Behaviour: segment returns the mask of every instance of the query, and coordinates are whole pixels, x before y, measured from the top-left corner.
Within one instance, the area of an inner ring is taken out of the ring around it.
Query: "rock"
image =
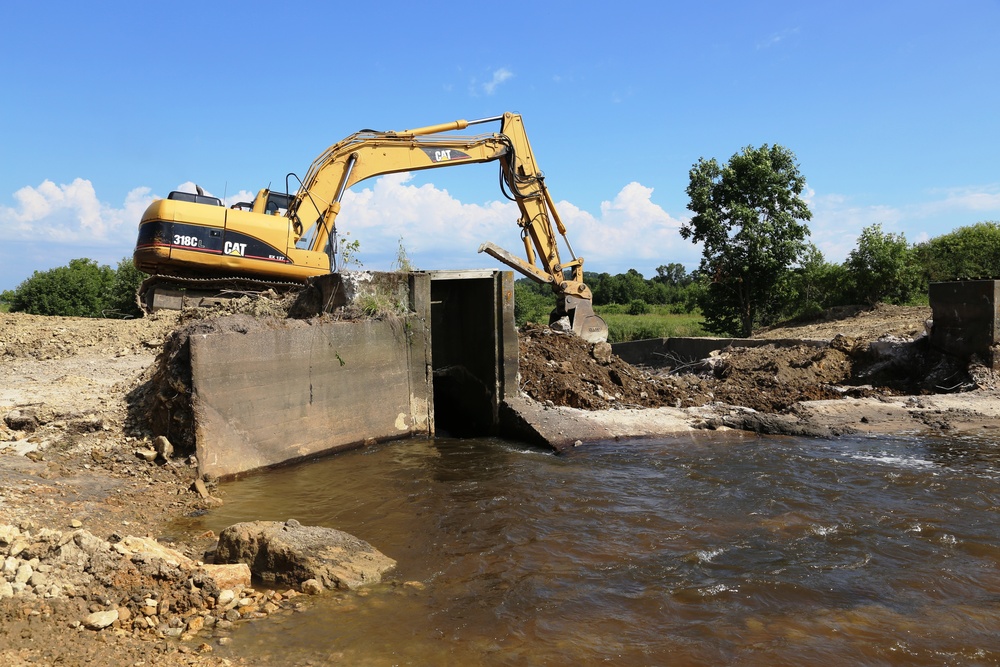
[[[157,456],[158,456],[158,452],[154,449],[150,449],[139,449],[135,451],[135,455],[139,458],[148,462],[154,462]]]
[[[201,478],[196,478],[193,483],[191,489],[198,493],[201,498],[205,499],[210,497],[210,494],[204,482]]]
[[[92,557],[95,553],[108,550],[110,546],[109,543],[97,537],[86,531],[78,531],[74,536],[74,542],[88,557]]]
[[[33,572],[32,567],[27,563],[21,563],[15,574],[14,582],[19,583],[27,583],[32,576]]]
[[[5,580],[0,580],[0,600],[14,597],[14,591],[11,583]]]
[[[10,525],[0,525],[0,547],[7,547],[13,542],[16,537],[20,536],[20,531],[16,526]]]
[[[230,589],[224,589],[219,592],[217,600],[217,606],[224,607],[235,599],[235,592]]]
[[[70,521],[70,526],[75,529],[81,528],[83,524],[79,519],[74,519]]]
[[[233,564],[205,564],[199,568],[214,581],[217,587],[221,589],[232,589],[244,587],[249,587],[251,583],[251,571],[249,566],[245,563],[237,563]]]
[[[33,432],[39,427],[40,423],[36,409],[32,408],[21,408],[12,410],[5,415],[4,421],[9,428],[16,431],[24,431],[29,433]]]
[[[114,545],[114,549],[121,554],[130,556],[139,555],[146,560],[150,558],[159,558],[172,565],[179,567],[194,568],[196,563],[186,556],[175,550],[161,545],[153,538],[127,536]]]
[[[204,626],[205,621],[203,616],[194,616],[188,621],[186,629],[186,633],[196,634],[201,631]]]
[[[119,616],[118,620],[123,624],[128,622],[132,617],[132,612],[127,608],[129,607],[121,606],[117,608]]]
[[[324,589],[321,583],[315,579],[309,579],[301,583],[300,587],[302,593],[309,595],[317,595],[323,592]]]
[[[394,567],[396,563],[366,542],[344,532],[324,527],[302,526],[293,520],[287,523],[273,522],[250,522],[237,524],[224,530],[220,535],[215,559],[217,563],[247,563],[254,575],[268,583],[277,584],[296,585],[309,579],[315,579],[325,588],[356,588],[381,581],[382,574]]]
[[[174,449],[171,443],[166,437],[161,435],[156,437],[153,442],[154,447],[159,455],[165,460],[168,460],[172,457]]]
[[[119,609],[115,609],[107,611],[95,612],[85,617],[82,622],[86,628],[94,630],[101,630],[111,625],[119,619]]]
[[[606,342],[600,342],[595,344],[591,353],[594,359],[602,364],[606,364],[610,363],[612,355],[612,346]]]

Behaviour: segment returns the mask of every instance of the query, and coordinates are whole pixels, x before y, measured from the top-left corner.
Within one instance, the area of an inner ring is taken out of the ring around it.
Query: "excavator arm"
[[[607,337],[607,325],[593,312],[591,291],[583,281],[583,257],[575,257],[541,172],[537,166],[519,114],[507,113],[502,116],[472,121],[463,120],[398,132],[360,131],[331,146],[312,163],[286,213],[298,238],[311,232],[310,251],[334,253],[331,241],[344,192],[353,185],[374,176],[465,164],[499,161],[505,194],[518,204],[526,261],[491,243],[483,243],[479,249],[534,280],[551,285],[558,298],[556,317],[568,316],[574,332],[590,342],[604,341]],[[467,136],[445,134],[479,124],[501,120],[500,133]],[[563,264],[558,251],[557,232],[563,239],[572,258]]]

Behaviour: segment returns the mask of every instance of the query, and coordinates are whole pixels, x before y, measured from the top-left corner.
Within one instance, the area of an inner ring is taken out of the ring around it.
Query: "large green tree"
[[[811,219],[811,212],[801,196],[806,184],[792,151],[782,146],[765,144],[759,148],[749,146],[732,156],[726,165],[702,158],[690,169],[689,208],[695,215],[680,230],[682,237],[703,245],[700,270],[712,280],[702,307],[708,330],[720,334],[737,333],[744,336],[751,335],[755,327],[775,317],[783,308],[781,290],[791,266],[802,256],[809,231],[804,222]]]
[[[903,234],[884,232],[880,224],[875,224],[863,229],[855,249],[851,251],[845,263],[853,283],[856,298],[871,305],[881,302],[905,304],[921,291],[920,273],[915,263],[913,253]]]

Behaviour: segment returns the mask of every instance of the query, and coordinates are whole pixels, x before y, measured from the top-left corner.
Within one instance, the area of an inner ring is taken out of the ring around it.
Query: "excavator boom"
[[[550,285],[559,298],[555,317],[568,316],[574,332],[592,342],[607,340],[607,325],[593,313],[591,292],[583,280],[583,257],[575,257],[540,170],[537,166],[519,114],[507,113],[500,116],[470,121],[463,120],[396,132],[360,131],[329,147],[314,160],[294,196],[262,190],[252,203],[239,204],[229,209],[219,206],[210,209],[207,202],[174,196],[153,204],[143,216],[135,256],[136,266],[147,273],[185,278],[214,278],[227,273],[247,278],[301,282],[308,277],[336,270],[337,219],[345,191],[356,183],[375,176],[473,163],[499,162],[504,194],[518,204],[525,260],[488,242],[479,249],[532,279]],[[497,120],[502,124],[498,133],[463,136],[450,133]],[[565,263],[560,257],[557,239],[561,236],[570,256]]]

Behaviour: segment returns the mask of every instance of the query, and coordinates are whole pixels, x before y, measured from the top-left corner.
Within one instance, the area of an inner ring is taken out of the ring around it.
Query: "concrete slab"
[[[679,362],[685,363],[707,358],[711,352],[729,347],[759,347],[767,345],[778,347],[791,347],[801,345],[820,348],[829,345],[829,341],[820,339],[759,339],[696,337],[671,337],[639,340],[612,344],[612,351],[629,364],[641,366],[654,367],[672,366]]]
[[[591,411],[565,407],[549,407],[523,397],[509,397],[504,404],[501,415],[505,436],[543,446],[549,446],[560,452],[570,449],[579,444],[613,440],[649,437],[662,437],[695,431],[694,420],[690,411],[673,408],[661,408]]]

